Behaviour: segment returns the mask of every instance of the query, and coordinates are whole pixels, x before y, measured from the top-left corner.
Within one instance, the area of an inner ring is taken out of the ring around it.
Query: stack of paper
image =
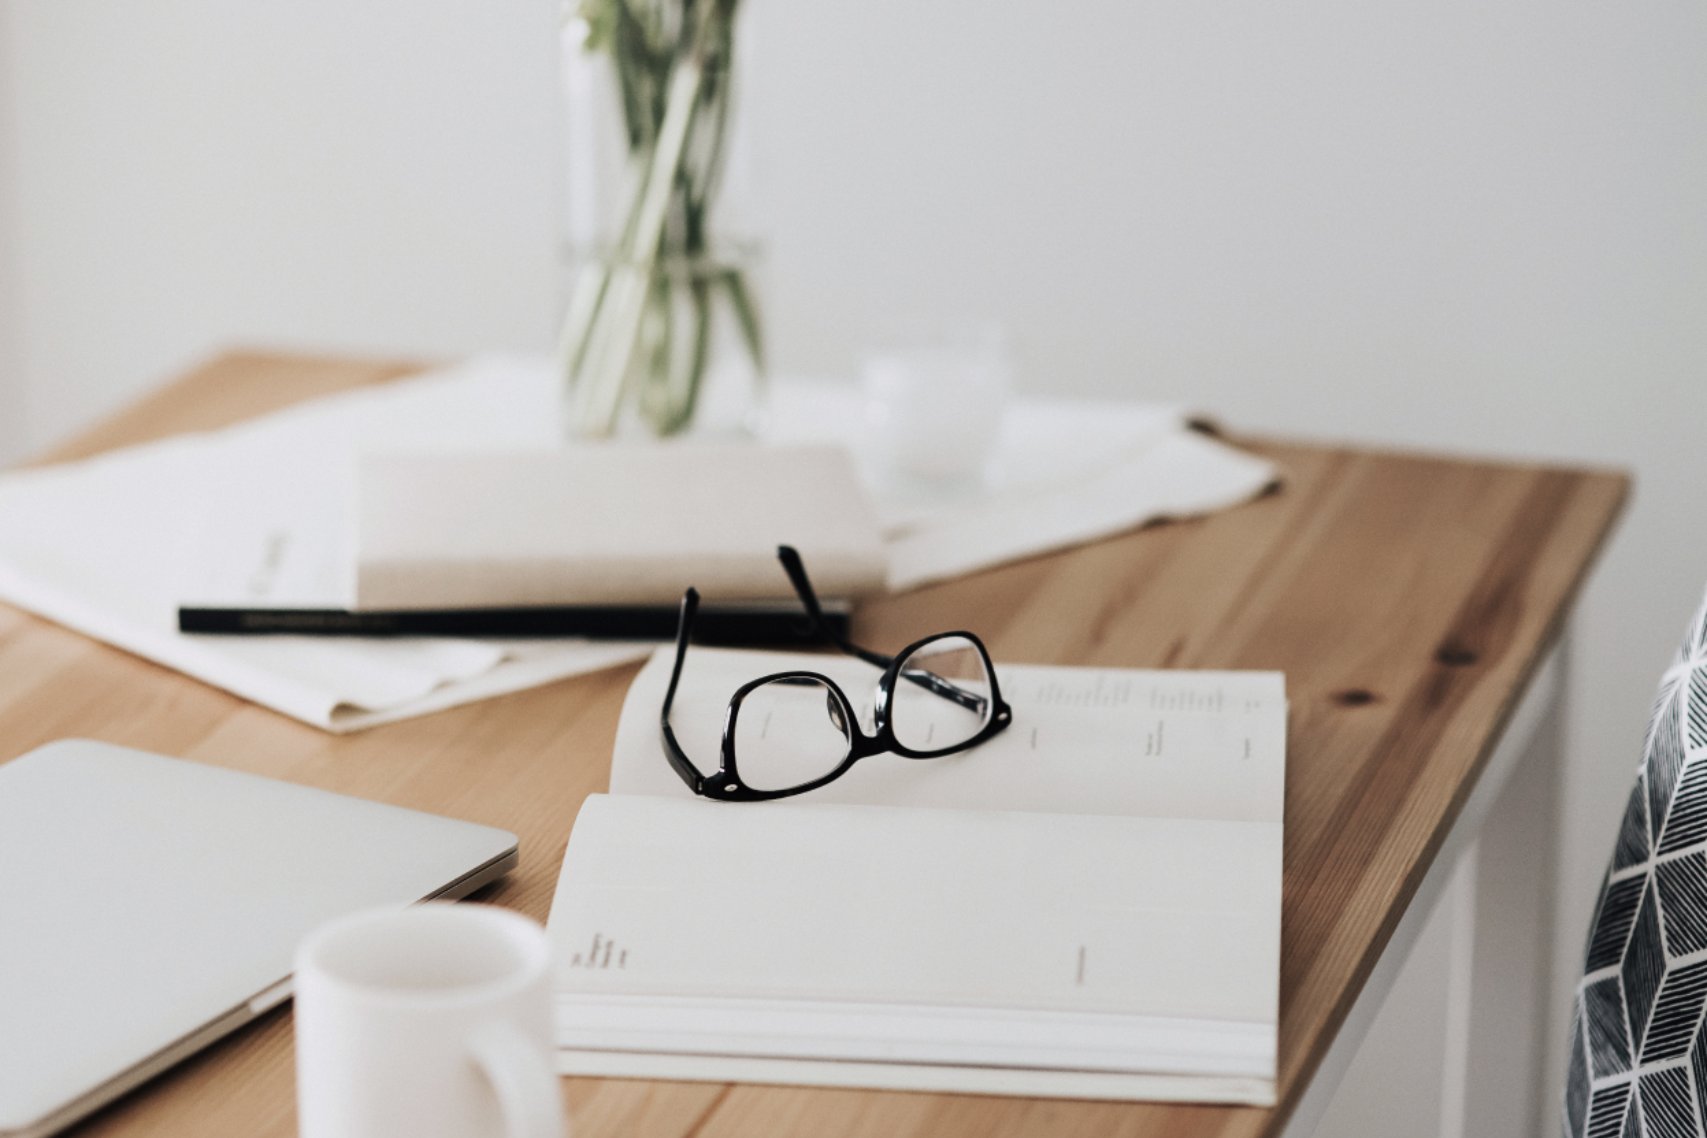
[[[650,647],[577,641],[376,640],[184,636],[176,631],[176,608],[185,602],[349,608],[356,467],[363,456],[547,449],[559,446],[558,378],[547,360],[489,358],[418,378],[314,401],[227,430],[163,440],[86,461],[0,476],[0,598],[323,728],[346,732],[642,657]],[[1180,415],[1165,410],[1021,400],[1010,409],[985,493],[955,503],[875,502],[885,528],[890,588],[902,588],[1128,528],[1160,515],[1181,516],[1224,507],[1254,496],[1277,477],[1270,465],[1187,429]],[[771,408],[773,442],[859,444],[859,401],[852,388],[781,383]]]
[[[1014,726],[974,750],[929,761],[872,755],[829,786],[788,801],[739,805],[696,800],[663,758],[656,719],[674,652],[659,652],[630,688],[613,759],[611,795],[589,798],[574,826],[552,911],[561,1069],[569,1073],[805,1083],[1066,1096],[1272,1103],[1276,1060],[1286,706],[1281,675],[999,666]],[[840,657],[693,649],[672,721],[686,751],[708,775],[716,769],[723,708],[735,686],[768,672],[805,667],[831,676],[858,702],[868,730],[877,668]]]

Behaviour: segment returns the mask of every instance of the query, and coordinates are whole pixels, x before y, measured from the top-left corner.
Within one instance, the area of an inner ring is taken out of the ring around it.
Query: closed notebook
[[[674,604],[689,584],[713,601],[787,601],[795,595],[774,554],[779,543],[799,548],[821,596],[849,598],[882,590],[887,567],[878,521],[848,454],[839,448],[680,444],[639,446],[615,444],[532,452],[368,456],[361,461],[358,482],[355,606],[360,609],[403,609],[565,604]]]

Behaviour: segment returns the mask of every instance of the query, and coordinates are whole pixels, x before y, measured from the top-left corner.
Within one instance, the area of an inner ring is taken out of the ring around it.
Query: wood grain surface
[[[949,626],[979,630],[998,661],[1149,667],[1278,669],[1286,674],[1290,701],[1278,1107],[1257,1109],[587,1079],[564,1081],[580,1138],[772,1136],[1248,1136],[1276,1134],[1346,1014],[1569,608],[1627,493],[1621,474],[1241,439],[1286,469],[1282,491],[1204,520],[1166,524],[864,605],[857,615],[857,638],[878,648]],[[635,668],[620,668],[349,736],[336,738],[0,604],[0,757],[69,735],[98,738],[504,827],[521,835],[521,869],[483,898],[544,919],[573,816],[583,795],[604,789],[619,704]],[[295,1128],[289,1007],[274,1012],[92,1118],[78,1132],[105,1135],[293,1135]],[[221,357],[46,457],[51,462],[187,430],[207,429],[353,385],[383,382],[414,370],[409,363],[246,353]]]

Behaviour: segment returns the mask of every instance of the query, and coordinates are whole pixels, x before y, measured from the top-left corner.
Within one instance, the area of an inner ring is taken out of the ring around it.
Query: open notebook
[[[874,755],[833,784],[795,799],[747,806],[697,801],[663,760],[656,721],[672,653],[659,652],[632,685],[619,727],[609,795],[589,798],[575,824],[551,914],[561,1066],[564,1072],[1112,1098],[1160,1098],[1266,1104],[1274,1101],[1286,698],[1280,674],[998,666],[1015,725],[975,751],[928,761]],[[877,669],[846,658],[696,648],[690,652],[674,722],[687,754],[711,770],[728,695],[745,680],[792,665],[829,673],[857,700],[875,690]]]

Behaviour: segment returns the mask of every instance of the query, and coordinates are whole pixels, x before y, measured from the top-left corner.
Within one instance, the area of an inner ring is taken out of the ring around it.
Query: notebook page
[[[878,805],[1280,822],[1283,804],[1286,701],[1281,673],[1113,669],[996,664],[1002,694],[1014,709],[1011,728],[973,750],[926,761],[881,754],[862,760],[846,775],[802,800],[813,804]],[[844,655],[787,653],[693,647],[688,654],[671,721],[686,753],[706,775],[714,772],[728,700],[738,686],[765,673],[802,667],[828,675],[846,690],[869,731],[879,669]],[[611,794],[694,798],[664,759],[657,721],[675,652],[670,648],[657,651],[629,688],[612,754]]]

